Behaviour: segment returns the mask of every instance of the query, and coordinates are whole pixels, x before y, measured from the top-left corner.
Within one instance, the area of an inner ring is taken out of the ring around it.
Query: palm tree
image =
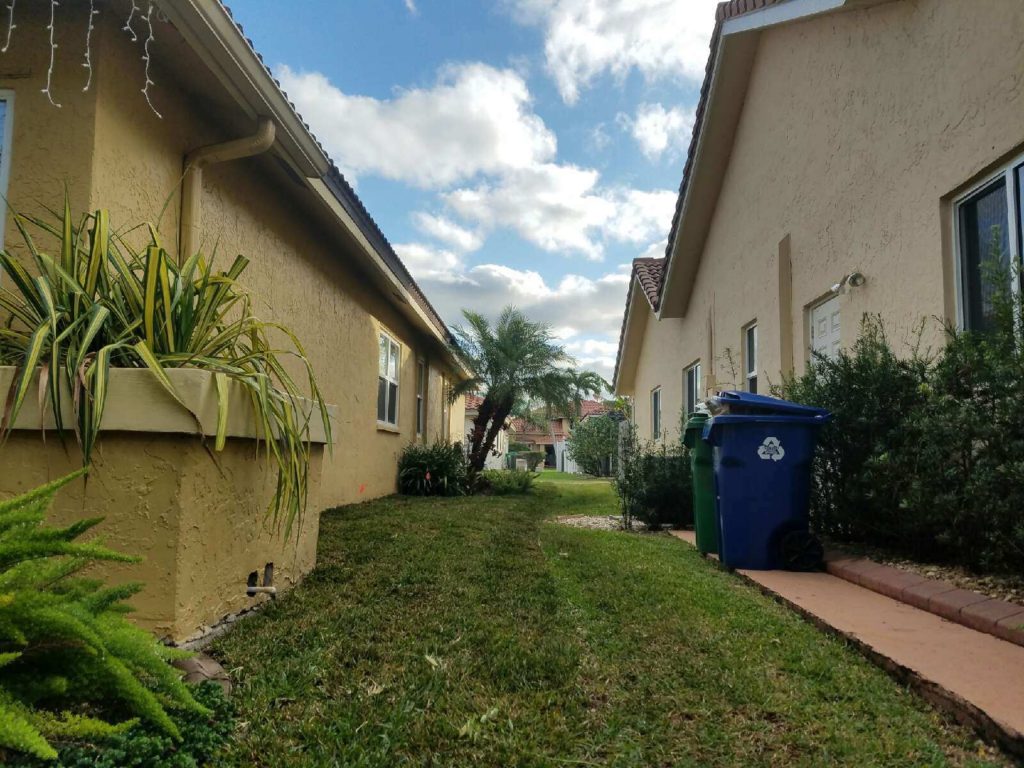
[[[577,421],[582,417],[582,402],[588,395],[597,396],[606,390],[611,390],[610,385],[597,373],[590,371],[568,371],[567,376],[570,387],[570,410],[566,415],[570,421],[570,426],[574,426]]]
[[[469,465],[476,471],[481,471],[499,433],[514,410],[524,402],[539,402],[552,409],[568,409],[577,395],[575,372],[566,367],[574,361],[555,341],[548,325],[530,321],[518,308],[507,306],[493,325],[480,313],[463,310],[466,326],[457,326],[452,329],[459,344],[452,349],[472,375],[452,389],[452,398],[471,392],[483,392],[484,396],[470,434]],[[579,380],[582,387],[587,385],[587,380]]]

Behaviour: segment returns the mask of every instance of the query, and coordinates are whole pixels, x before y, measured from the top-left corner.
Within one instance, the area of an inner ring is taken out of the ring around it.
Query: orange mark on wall
[[[365,483],[361,484],[360,484],[358,492],[361,494],[365,492],[366,488],[366,484]]]

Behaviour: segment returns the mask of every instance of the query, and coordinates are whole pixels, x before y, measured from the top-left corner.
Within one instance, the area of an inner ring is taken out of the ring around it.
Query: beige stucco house
[[[107,208],[116,227],[155,222],[174,251],[215,250],[226,260],[241,252],[252,261],[243,277],[262,318],[289,325],[305,347],[333,416],[333,446],[316,453],[309,509],[298,539],[285,543],[263,530],[266,484],[242,425],[216,467],[187,426],[181,430],[127,378],[117,385],[124,397],[111,396],[89,485],[79,483],[62,494],[55,515],[64,520],[93,514],[108,518],[100,530],[113,545],[145,557],[144,565],[113,572],[148,584],[136,601],[140,622],[176,639],[251,603],[244,594],[247,575],[275,561],[278,585],[293,582],[314,564],[318,511],[396,491],[396,457],[412,441],[462,440],[462,401],[450,405],[444,396],[448,383],[464,375],[449,350],[449,333],[363,205],[306,126],[225,7],[216,0],[160,0],[152,6],[148,102],[143,92],[148,21],[126,1],[97,2],[90,32],[89,3],[18,3],[9,49],[0,55],[0,193],[16,208],[34,213],[60,204],[65,183],[75,211]],[[79,456],[60,454],[57,440],[41,441],[36,419],[0,448],[0,497],[29,488],[77,466]],[[0,238],[17,254],[17,232],[7,210]],[[87,34],[90,40],[91,82],[87,91],[82,63]],[[210,382],[197,381],[191,393],[202,402]],[[54,14],[54,49],[47,31],[51,9]]]
[[[738,388],[765,392],[786,375],[805,366],[815,349],[829,355],[855,340],[863,313],[879,314],[895,346],[911,343],[922,321],[924,346],[941,344],[943,323],[969,327],[983,326],[988,308],[978,264],[988,258],[994,226],[1005,257],[1019,264],[1024,214],[1024,2],[1003,0],[735,0],[719,4],[708,66],[665,259],[638,260],[633,269],[614,379],[615,392],[635,398],[635,417],[641,437],[677,436],[681,412],[713,389]]]

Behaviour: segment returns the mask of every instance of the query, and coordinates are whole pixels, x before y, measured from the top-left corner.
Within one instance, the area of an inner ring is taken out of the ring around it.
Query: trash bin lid
[[[741,424],[795,424],[805,426],[811,429],[816,429],[832,421],[832,415],[825,410],[819,413],[803,414],[804,415],[782,413],[744,414],[726,414],[715,416],[704,424],[701,436],[703,440],[713,445],[717,445],[724,427]]]
[[[752,414],[756,413],[765,414],[780,414],[809,417],[829,415],[827,409],[804,405],[784,400],[746,392],[733,390],[720,392],[717,396],[711,398],[713,405],[717,408],[733,414]]]

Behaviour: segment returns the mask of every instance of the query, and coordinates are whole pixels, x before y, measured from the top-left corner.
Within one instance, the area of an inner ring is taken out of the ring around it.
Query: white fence
[[[582,474],[576,463],[569,456],[566,449],[566,440],[555,442],[554,446],[556,463],[556,468],[561,471],[574,474]]]

